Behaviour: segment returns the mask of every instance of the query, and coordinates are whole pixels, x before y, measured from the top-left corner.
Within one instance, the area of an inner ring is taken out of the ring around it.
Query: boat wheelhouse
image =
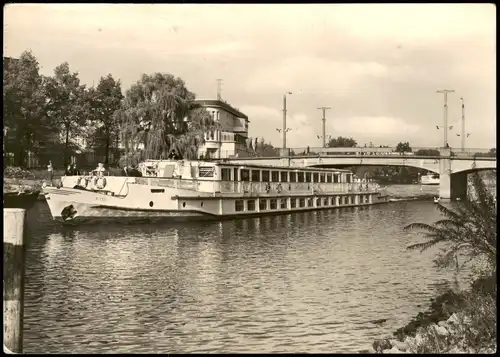
[[[138,165],[143,177],[109,176],[64,176],[57,187],[45,187],[47,201],[54,219],[77,222],[89,219],[119,219],[188,218],[215,219],[247,215],[275,214],[306,210],[325,209],[340,207],[369,205],[381,201],[377,184],[370,182],[359,182],[354,180],[352,172],[346,170],[305,167],[286,167],[255,165],[245,165],[220,161],[197,161],[149,160]]]

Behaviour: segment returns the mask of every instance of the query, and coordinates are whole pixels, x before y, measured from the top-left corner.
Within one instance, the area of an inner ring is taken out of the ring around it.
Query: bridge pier
[[[451,175],[451,199],[454,200],[458,199],[463,200],[467,197],[468,183],[468,176],[467,172],[461,172]]]
[[[439,186],[439,198],[442,199],[447,200],[451,199],[451,148],[440,148],[439,173],[440,177]]]

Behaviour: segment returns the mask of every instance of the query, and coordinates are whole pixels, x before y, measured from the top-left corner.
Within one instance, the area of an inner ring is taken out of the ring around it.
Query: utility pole
[[[465,148],[465,117],[464,100],[462,96],[460,99],[461,100],[462,108],[462,118],[461,143],[461,148],[463,152]]]
[[[287,128],[286,119],[286,111],[287,113],[286,104],[286,95],[288,94],[292,94],[292,92],[286,92],[283,96],[283,126],[282,131],[283,129],[283,149],[286,149],[286,134],[288,130]]]
[[[320,107],[316,109],[318,109],[322,110],[323,114],[322,122],[323,122],[322,128],[322,132],[323,148],[327,147],[326,146],[326,113],[325,115],[326,110],[332,109],[329,107]]]
[[[444,93],[444,128],[443,126],[444,134],[444,147],[448,147],[448,142],[447,138],[448,130],[448,111],[447,98],[447,94],[455,92],[455,90],[452,90],[445,89],[441,90],[438,90],[437,93]]]
[[[218,84],[217,87],[217,100],[222,100],[221,94],[222,90],[222,79],[217,79]]]

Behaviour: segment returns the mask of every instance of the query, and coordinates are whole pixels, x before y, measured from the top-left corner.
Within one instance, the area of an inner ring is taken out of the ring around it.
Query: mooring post
[[[4,301],[3,305],[4,313],[4,353],[22,353],[23,337],[24,288],[25,259],[24,254],[24,227],[26,214],[26,210],[14,208],[4,208],[4,245],[3,280],[3,295]]]

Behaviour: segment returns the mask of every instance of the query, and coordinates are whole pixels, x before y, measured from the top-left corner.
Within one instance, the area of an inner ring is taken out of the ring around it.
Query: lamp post
[[[320,107],[316,109],[322,110],[323,115],[322,122],[322,140],[323,138],[322,147],[325,148],[326,146],[326,113],[325,115],[326,110],[332,109],[329,107]]]
[[[444,147],[448,147],[448,141],[447,137],[448,131],[448,112],[447,97],[448,93],[452,93],[456,91],[454,90],[442,89],[444,90],[438,90],[437,93],[443,93],[444,95],[444,124],[443,128],[444,132]]]
[[[292,92],[286,92],[283,96],[283,129],[282,127],[283,135],[283,149],[286,149],[286,134],[288,130],[286,124],[286,111],[287,113],[286,104],[286,99],[287,94],[292,94]]]

